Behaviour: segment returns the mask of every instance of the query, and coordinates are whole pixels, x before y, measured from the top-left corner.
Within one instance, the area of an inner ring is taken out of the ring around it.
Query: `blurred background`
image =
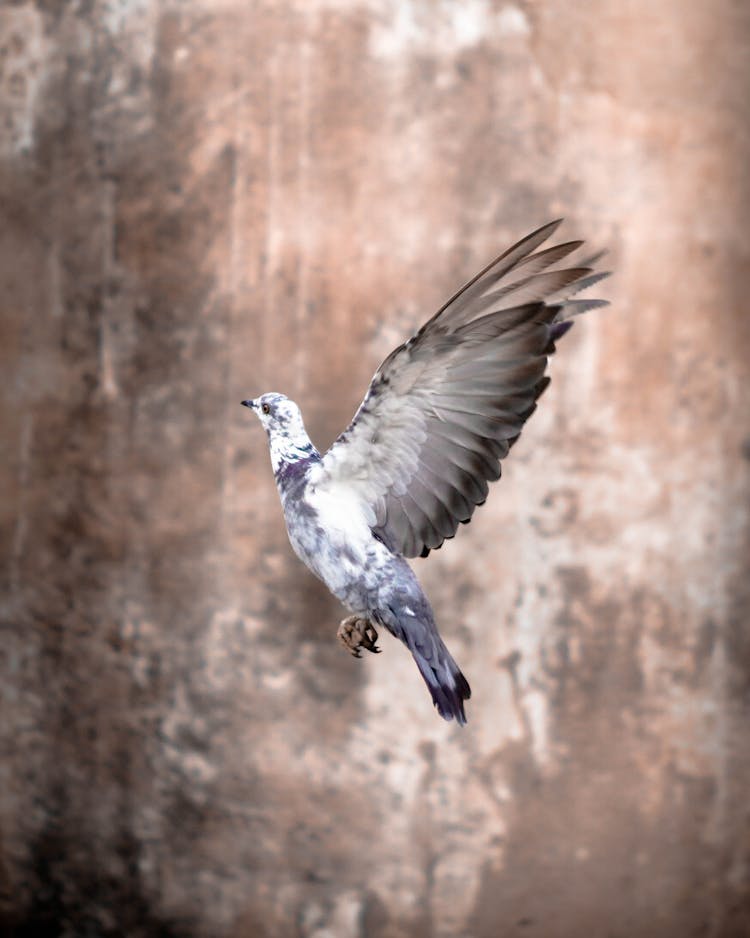
[[[739,0],[604,0],[594,4],[561,0],[256,0],[43,0],[0,3],[0,283],[2,302],[2,668],[0,910],[7,934],[26,936],[421,938],[745,936],[750,934],[750,430],[748,280],[750,7]],[[448,644],[474,688],[465,730],[440,721],[406,649],[384,634],[382,655],[355,661],[335,641],[342,609],[297,561],[288,545],[262,430],[239,400],[275,389],[297,399],[320,449],[347,425],[378,362],[460,285],[512,241],[560,214],[568,220],[559,235],[609,249],[615,276],[598,289],[613,305],[578,322],[551,365],[552,383],[482,511],[446,548],[415,564]]]

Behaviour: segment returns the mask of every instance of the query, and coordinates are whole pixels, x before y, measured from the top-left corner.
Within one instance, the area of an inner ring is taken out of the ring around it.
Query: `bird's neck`
[[[281,433],[274,433],[269,435],[269,447],[273,471],[278,476],[285,468],[314,457],[319,457],[319,453],[310,440],[306,433],[298,433],[293,436]]]

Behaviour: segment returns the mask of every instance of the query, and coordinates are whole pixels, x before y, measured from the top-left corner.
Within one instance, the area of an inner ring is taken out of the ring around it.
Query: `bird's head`
[[[283,462],[292,462],[306,458],[317,452],[313,446],[305,429],[299,407],[292,401],[281,393],[269,392],[255,399],[247,400],[240,402],[255,412],[268,435],[272,462],[275,472]]]

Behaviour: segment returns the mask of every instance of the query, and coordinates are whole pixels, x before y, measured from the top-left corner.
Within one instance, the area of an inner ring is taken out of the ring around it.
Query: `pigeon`
[[[439,634],[432,608],[406,558],[424,557],[455,535],[488,496],[488,483],[500,479],[501,465],[551,379],[545,375],[547,361],[574,316],[608,304],[604,300],[571,298],[609,274],[593,270],[600,253],[579,266],[556,266],[584,243],[571,241],[539,250],[561,224],[561,218],[538,229],[501,254],[447,301],[414,335],[388,355],[376,372],[351,424],[322,455],[310,440],[298,405],[279,392],[240,402],[255,412],[267,433],[271,462],[293,551],[351,613],[339,626],[338,638],[348,651],[360,658],[362,649],[378,653],[378,629],[384,628],[408,647],[442,718],[466,724],[464,702],[471,697],[470,686]]]

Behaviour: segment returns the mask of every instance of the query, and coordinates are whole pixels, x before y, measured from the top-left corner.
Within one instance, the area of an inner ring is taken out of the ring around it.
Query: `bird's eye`
[[[270,407],[267,403],[263,403],[262,406],[262,410],[263,414],[268,415],[270,412]]]

